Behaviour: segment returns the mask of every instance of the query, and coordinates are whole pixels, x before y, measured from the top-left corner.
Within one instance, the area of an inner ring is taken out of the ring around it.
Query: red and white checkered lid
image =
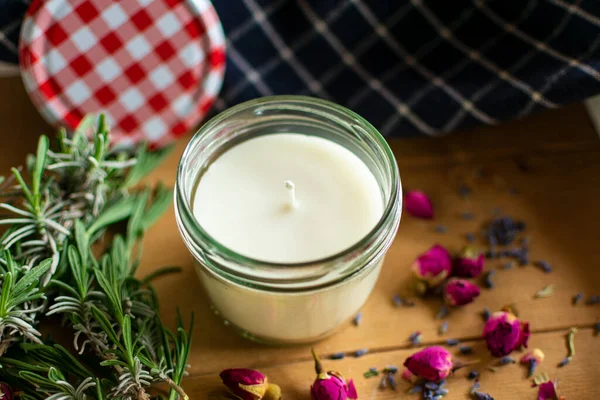
[[[20,44],[20,61],[23,79],[27,90],[34,103],[46,120],[52,124],[74,129],[87,113],[105,112],[112,129],[114,139],[122,145],[130,145],[145,140],[158,147],[167,144],[199,123],[209,110],[222,85],[225,65],[225,40],[220,20],[209,0],[128,0],[124,1],[102,0],[33,0],[24,20]]]

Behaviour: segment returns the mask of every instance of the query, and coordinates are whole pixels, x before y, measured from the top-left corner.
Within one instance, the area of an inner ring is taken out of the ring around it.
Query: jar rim
[[[258,98],[238,104],[216,115],[199,128],[185,148],[177,169],[176,183],[174,191],[177,218],[180,218],[179,214],[184,213],[183,223],[195,242],[199,240],[210,243],[217,251],[241,264],[267,271],[281,270],[283,266],[289,272],[309,269],[317,265],[328,264],[344,257],[366,246],[372,238],[384,229],[391,218],[397,218],[396,225],[399,221],[401,198],[401,189],[400,176],[395,158],[391,149],[385,139],[372,124],[359,115],[345,107],[326,100],[307,96],[291,95],[279,95]],[[385,157],[385,162],[391,173],[391,188],[381,216],[373,228],[363,237],[351,246],[329,256],[318,259],[300,262],[275,262],[258,259],[241,254],[224,245],[211,236],[201,225],[194,216],[191,203],[186,197],[185,187],[180,183],[184,182],[184,169],[186,161],[190,159],[195,143],[202,139],[202,136],[223,121],[241,111],[251,108],[272,103],[283,104],[285,103],[310,107],[319,106],[333,113],[337,113],[344,117],[349,118],[360,125],[377,144],[378,150]]]

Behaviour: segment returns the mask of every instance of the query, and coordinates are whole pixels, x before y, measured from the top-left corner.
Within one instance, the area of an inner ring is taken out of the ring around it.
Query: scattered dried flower
[[[588,300],[586,302],[587,305],[593,305],[600,304],[600,296],[598,295],[592,295],[594,296],[590,296]]]
[[[389,371],[386,375],[387,377],[387,381],[391,389],[395,391],[396,389],[397,391],[397,385],[394,374],[390,372]]]
[[[434,287],[440,284],[450,275],[452,266],[450,253],[443,247],[439,245],[435,245],[427,251],[419,256],[414,262],[412,266],[412,269],[416,277],[423,282],[429,287]]]
[[[385,389],[387,386],[386,376],[385,375],[381,377],[379,385],[379,389]]]
[[[361,324],[362,320],[362,312],[358,312],[354,318],[353,319],[353,323],[355,326],[359,326]]]
[[[523,347],[527,347],[529,335],[529,324],[521,321],[512,313],[503,311],[493,313],[486,322],[483,333],[483,336],[486,341],[487,346],[493,356],[500,357],[510,354],[513,350]]]
[[[478,286],[464,279],[456,278],[450,278],[444,286],[444,298],[446,303],[451,306],[460,306],[468,304],[474,301],[480,294],[480,290]]]
[[[536,348],[531,351],[529,351],[523,355],[520,359],[520,363],[528,367],[528,377],[532,377],[538,365],[543,362],[545,357],[543,352],[540,349]]]
[[[514,268],[515,262],[513,261],[508,261],[503,264],[503,269],[508,270]]]
[[[374,377],[379,375],[379,371],[375,367],[371,367],[369,370],[363,373],[363,376],[368,379],[369,378]]]
[[[266,395],[268,386],[273,384],[267,383],[267,377],[258,371],[250,369],[237,368],[235,369],[228,369],[224,370],[220,373],[220,377],[223,383],[229,390],[234,395],[243,400],[256,400],[267,399]],[[271,400],[277,400],[274,398],[270,397]]]
[[[516,362],[517,361],[513,358],[509,356],[504,356],[498,361],[498,365],[502,366],[510,364],[515,364]]]
[[[435,231],[438,233],[446,233],[448,232],[448,228],[444,225],[438,224],[437,226],[436,224]]]
[[[448,323],[449,322],[445,321],[440,325],[438,332],[439,335],[444,335],[448,330]]]
[[[484,255],[474,246],[465,246],[459,255],[454,261],[453,266],[453,275],[459,277],[474,278],[480,275],[483,271],[485,259]]]
[[[488,321],[491,315],[491,314],[488,308],[484,308],[482,312],[482,316],[484,320],[484,321]]]
[[[473,354],[474,351],[472,347],[464,345],[459,347],[459,352],[464,355],[468,355]]]
[[[11,388],[7,384],[2,382],[1,384],[0,382],[0,400],[13,400],[13,392]]]
[[[329,359],[334,360],[340,360],[345,358],[345,353],[343,352],[337,352],[330,355]]]
[[[409,394],[421,393],[423,389],[424,388],[420,385],[413,385],[408,391]]]
[[[411,215],[418,218],[427,219],[432,219],[434,216],[434,211],[432,203],[428,196],[424,192],[414,190],[416,191],[409,191],[405,192],[403,201],[404,203],[404,209]]]
[[[408,369],[404,369],[401,375],[401,378],[410,383],[414,383],[417,379],[417,377]]]
[[[534,265],[536,266],[546,273],[550,273],[552,272],[552,268],[550,264],[547,261],[543,260],[536,260],[538,261],[534,261]]]
[[[460,215],[461,219],[466,220],[473,220],[474,218],[474,216],[472,212],[462,212]]]
[[[461,184],[458,188],[457,191],[460,196],[464,198],[468,197],[472,192],[472,190],[469,186],[465,184]]]
[[[447,339],[446,342],[447,345],[450,346],[455,346],[459,344],[461,342],[457,339]]]
[[[486,393],[475,391],[473,393],[472,391],[473,398],[477,400],[494,400],[494,398],[490,395]]]
[[[493,289],[494,287],[494,283],[493,279],[495,275],[495,270],[490,270],[485,274],[484,281],[485,286],[489,289]]]
[[[596,323],[594,327],[595,333],[595,335],[599,335],[600,333],[600,322]]]
[[[356,358],[360,357],[368,353],[368,349],[364,348],[362,349],[357,350],[353,353]]]
[[[479,372],[475,370],[471,370],[468,375],[466,379],[473,380],[479,377]]]
[[[544,373],[538,375],[533,378],[534,386],[538,386],[545,382],[548,382],[549,380],[548,374],[544,372]]]
[[[407,358],[404,364],[413,374],[425,379],[429,381],[438,382],[446,378],[450,375],[454,368],[453,363],[452,356],[445,348],[438,346],[431,346],[419,351]]]
[[[470,243],[474,243],[476,241],[476,237],[474,233],[470,232],[469,232],[465,234],[465,239]]]
[[[579,304],[583,299],[583,294],[582,292],[578,292],[572,299],[572,303],[574,306]]]
[[[546,298],[552,296],[555,292],[555,284],[550,284],[535,293],[534,298]]]
[[[560,361],[557,365],[557,367],[561,368],[565,366],[571,362],[571,357],[565,357],[564,359]]]
[[[477,381],[475,381],[471,387],[470,389],[470,393],[472,394],[476,392],[480,387],[480,383]]]
[[[444,305],[440,308],[440,310],[436,316],[435,319],[440,320],[447,317],[449,315],[450,311],[448,307]]]
[[[401,297],[398,295],[394,295],[393,300],[392,298],[393,304],[397,307],[401,307],[403,305],[403,301]]]
[[[324,371],[320,361],[313,348],[312,350],[313,358],[315,362],[315,371],[317,376],[311,388],[311,400],[336,400],[357,399],[358,397],[354,384],[352,380],[346,381],[340,373],[333,371]]]
[[[422,335],[420,331],[416,331],[411,334],[408,339],[411,343],[414,346],[419,346],[422,340]]]
[[[526,225],[521,221],[517,221],[509,217],[500,217],[492,220],[487,230],[488,234],[488,238],[495,238],[497,243],[501,245],[508,245],[512,243],[516,237],[518,233],[525,231]]]
[[[558,394],[557,392],[555,383],[551,381],[546,382],[542,383],[539,386],[538,396],[538,400],[558,400]]]

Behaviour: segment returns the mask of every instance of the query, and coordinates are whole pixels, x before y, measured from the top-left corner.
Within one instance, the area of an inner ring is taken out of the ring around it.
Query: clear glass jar
[[[402,198],[399,173],[395,159],[385,140],[371,124],[350,110],[330,102],[310,97],[296,96],[274,96],[249,101],[222,112],[202,126],[187,146],[178,168],[175,192],[175,210],[179,229],[186,245],[197,262],[197,272],[215,311],[229,324],[237,328],[242,335],[251,339],[274,344],[288,344],[312,342],[328,336],[342,323],[353,317],[366,300],[374,287],[386,252],[393,240],[399,224]],[[376,178],[382,195],[384,211],[377,225],[361,240],[351,247],[331,257],[298,264],[276,264],[248,258],[225,247],[210,236],[195,219],[192,208],[194,194],[198,183],[207,167],[223,153],[240,142],[257,136],[286,132],[318,136],[335,142],[349,149],[365,163]]]

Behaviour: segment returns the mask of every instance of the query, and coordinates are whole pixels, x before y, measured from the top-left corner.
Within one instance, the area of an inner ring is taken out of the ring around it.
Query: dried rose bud
[[[559,399],[555,383],[551,381],[547,381],[549,382],[544,382],[539,385],[538,400],[557,400]]]
[[[414,262],[411,268],[418,279],[429,287],[434,287],[442,283],[450,274],[452,266],[450,253],[443,247],[436,244],[427,251],[419,256]]]
[[[414,383],[417,379],[417,377],[408,369],[404,369],[401,375],[401,378],[410,383]]]
[[[404,366],[415,375],[429,381],[438,382],[446,378],[450,375],[454,368],[453,363],[452,356],[445,348],[438,346],[431,346],[419,351],[406,359]]]
[[[11,388],[5,383],[0,383],[0,400],[12,400],[13,398],[13,393]]]
[[[492,355],[499,357],[505,356],[509,354],[514,350],[523,347],[527,347],[527,343],[530,335],[528,322],[522,322],[512,313],[505,311],[500,311],[492,314],[484,326],[483,336],[486,341],[487,346]]]
[[[444,297],[447,304],[451,306],[460,306],[468,304],[474,301],[480,294],[480,290],[477,285],[464,279],[456,278],[450,278],[444,286]]]
[[[415,217],[425,219],[429,219],[433,218],[434,214],[433,206],[430,200],[427,195],[423,192],[419,191],[409,191],[404,193],[404,209],[411,215]]]
[[[485,257],[476,247],[470,246],[466,246],[458,257],[454,260],[452,272],[454,276],[469,278],[474,278],[478,276],[483,272]]]
[[[234,395],[243,400],[277,400],[281,398],[280,390],[278,386],[267,382],[267,377],[258,371],[249,369],[238,368],[236,369],[227,369],[221,372],[220,377],[223,383]]]
[[[311,388],[311,400],[336,400],[357,399],[358,397],[356,389],[352,380],[346,381],[342,375],[335,371],[330,371],[324,372],[320,361],[313,348],[312,352],[315,363],[315,369],[317,376]]]

